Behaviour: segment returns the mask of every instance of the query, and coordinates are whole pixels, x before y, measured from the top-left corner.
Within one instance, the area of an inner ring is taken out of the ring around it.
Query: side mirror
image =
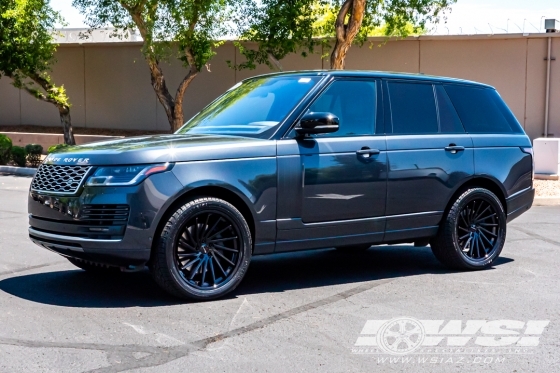
[[[294,127],[296,132],[301,135],[315,134],[330,133],[338,131],[339,127],[339,118],[333,114],[328,112],[311,112],[304,115],[301,119],[298,126]]]

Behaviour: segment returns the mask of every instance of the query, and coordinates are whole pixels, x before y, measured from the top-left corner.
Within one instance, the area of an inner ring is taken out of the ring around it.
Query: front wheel
[[[458,197],[447,214],[439,229],[438,234],[430,242],[432,250],[438,260],[449,267],[456,269],[476,270],[489,268],[501,253],[506,237],[506,215],[499,199],[491,191],[481,188],[473,188],[465,191]]]
[[[208,300],[220,297],[235,289],[243,278],[248,268],[251,258],[252,244],[250,230],[242,214],[231,203],[215,198],[206,197],[192,200],[175,211],[163,229],[153,258],[152,273],[154,280],[165,290],[176,297],[198,300]]]

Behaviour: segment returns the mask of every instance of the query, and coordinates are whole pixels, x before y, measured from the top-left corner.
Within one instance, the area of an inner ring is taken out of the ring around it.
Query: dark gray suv
[[[437,259],[451,268],[470,270],[489,268],[502,250],[506,236],[506,223],[530,208],[534,199],[532,146],[529,138],[494,88],[482,84],[433,76],[350,71],[313,71],[260,76],[240,82],[202,110],[173,135],[139,137],[75,147],[48,156],[33,179],[29,194],[29,236],[34,243],[65,256],[73,264],[88,271],[133,270],[149,266],[156,283],[175,296],[200,300],[217,298],[233,290],[243,279],[253,255],[329,247],[352,253],[377,244],[413,243],[418,246],[430,245]]]

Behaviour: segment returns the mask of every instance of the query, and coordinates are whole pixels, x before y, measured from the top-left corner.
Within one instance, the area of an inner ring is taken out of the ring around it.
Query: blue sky
[[[458,0],[448,15],[447,23],[441,23],[433,28],[432,34],[473,34],[480,33],[484,34],[495,33],[520,33],[524,28],[525,32],[537,32],[537,28],[542,30],[542,17],[560,19],[560,1],[556,0]],[[88,27],[83,23],[83,18],[76,9],[71,6],[72,0],[51,0],[52,7],[61,12],[69,26],[73,28]]]

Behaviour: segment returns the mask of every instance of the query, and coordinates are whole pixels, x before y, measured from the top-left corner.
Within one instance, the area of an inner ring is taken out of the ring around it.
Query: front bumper
[[[535,189],[532,187],[517,193],[510,197],[506,199],[507,209],[507,222],[509,222],[521,215],[523,213],[530,209],[534,201]]]
[[[126,187],[84,187],[77,196],[66,197],[49,195],[45,193],[30,192],[28,199],[29,223],[29,237],[36,244],[62,255],[110,265],[125,267],[130,265],[138,266],[146,263],[150,257],[153,239],[157,233],[157,226],[169,201],[182,190],[182,186],[171,171],[151,176],[138,185]],[[90,221],[80,220],[80,213],[91,206],[128,206],[128,214],[126,220],[119,225],[112,225],[110,220],[95,221],[96,226]]]

